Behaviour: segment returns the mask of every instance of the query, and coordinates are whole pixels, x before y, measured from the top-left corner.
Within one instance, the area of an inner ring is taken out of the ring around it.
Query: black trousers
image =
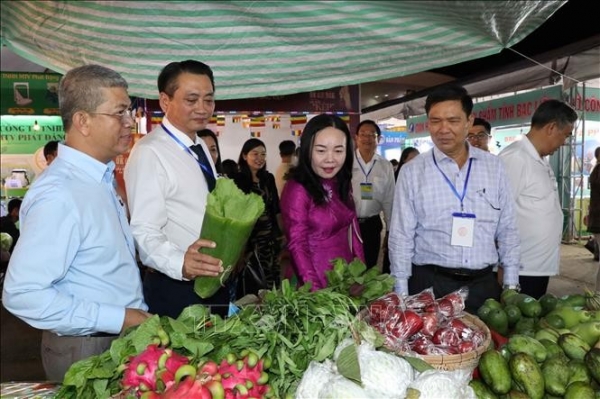
[[[380,215],[376,215],[368,218],[359,218],[359,228],[363,242],[363,246],[365,257],[365,261],[368,268],[370,268],[377,265],[378,258],[381,247],[381,233],[383,226]]]
[[[549,276],[519,276],[519,283],[521,288],[520,292],[528,295],[536,299],[538,299],[546,293],[549,282]]]
[[[464,286],[469,287],[469,292],[465,304],[467,312],[476,314],[477,310],[487,298],[491,298],[500,299],[501,287],[497,281],[493,271],[492,267],[488,267],[485,273],[471,277],[467,276],[453,275],[451,270],[433,265],[416,265],[412,264],[412,275],[408,281],[409,294],[413,295],[420,292],[426,288],[433,287],[435,297],[438,298],[457,290]]]
[[[201,304],[210,308],[211,313],[226,317],[228,313],[229,303],[229,291],[227,287],[222,287],[211,298],[203,299],[194,292],[194,281],[183,281],[175,280],[153,269],[147,268],[143,283],[143,289],[146,302],[149,308],[149,312],[153,314],[164,315],[174,318],[178,317],[184,308],[194,304]]]

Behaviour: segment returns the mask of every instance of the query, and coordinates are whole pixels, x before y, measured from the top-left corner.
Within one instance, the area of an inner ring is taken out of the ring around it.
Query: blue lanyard
[[[374,160],[372,165],[368,172],[369,173],[365,172],[365,170],[362,165],[360,161],[360,159],[357,155],[357,161],[362,171],[365,176],[365,181],[368,182],[368,178],[374,167],[376,162],[376,159]]]
[[[438,164],[435,157],[434,151],[432,150],[433,161],[435,165],[442,175],[447,183],[450,187],[455,195],[460,201],[461,207],[461,212],[464,210],[463,205],[463,201],[467,191],[467,187],[470,175],[471,168],[472,164],[472,158],[469,159],[469,164],[466,177],[464,184],[462,195],[460,195],[451,181],[441,169]]]
[[[188,146],[187,146],[182,142],[169,130],[167,128],[162,122],[161,126],[167,134],[187,152],[198,164],[203,171],[212,175],[214,175],[212,171],[208,167],[208,166],[198,160]]]

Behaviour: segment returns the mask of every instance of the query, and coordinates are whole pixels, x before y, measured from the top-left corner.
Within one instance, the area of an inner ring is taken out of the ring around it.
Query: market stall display
[[[469,293],[463,289],[436,299],[430,289],[404,298],[392,293],[393,277],[368,269],[358,260],[349,263],[337,258],[327,274],[329,287],[311,293],[309,284],[297,289],[285,279],[280,289],[263,292],[250,303],[241,304],[239,313],[226,319],[211,314],[201,305],[189,306],[177,319],[155,316],[118,338],[107,352],[72,365],[55,398],[206,398],[367,398],[422,399],[448,397],[465,399],[494,398],[596,398],[600,385],[600,310],[596,310],[598,294],[573,295],[561,298],[546,297],[536,303],[516,292],[504,292],[501,301],[487,301],[478,312],[484,320],[464,312],[464,300]],[[507,332],[504,336],[488,327],[492,310],[511,312],[511,305],[520,310],[520,318],[506,316]]]
[[[361,301],[372,296],[380,296],[391,289],[393,281],[389,276],[367,271],[365,265],[338,263],[331,272],[331,277],[336,283],[327,289],[311,292],[308,284],[296,290],[284,279],[281,289],[264,292],[259,303],[243,306],[237,315],[224,320],[199,305],[187,307],[177,319],[154,316],[136,328],[114,341],[109,351],[74,364],[65,377],[59,398],[92,397],[96,398],[121,397],[153,397],[151,392],[164,396],[169,389],[176,390],[183,382],[183,374],[191,376],[194,381],[211,381],[201,369],[209,362],[218,363],[221,383],[226,397],[251,397],[252,389],[268,382],[268,386],[257,397],[282,397],[293,394],[299,381],[311,360],[322,361],[332,356],[337,345],[350,335],[350,326],[354,321],[358,309],[354,301]],[[359,295],[353,298],[339,291],[346,288],[344,268],[352,271],[352,285],[358,277],[363,286]],[[225,376],[236,374],[225,365],[224,361],[240,367],[246,379],[244,383],[237,381],[232,387]],[[149,352],[156,353],[151,356],[153,364],[164,364],[151,367],[141,365],[138,355]],[[149,374],[149,380],[137,379],[135,384],[125,377],[126,370],[133,370],[139,375]],[[254,358],[263,366],[259,374],[247,370],[246,365],[255,363]],[[186,358],[185,364],[174,360],[173,368],[165,367],[174,356]],[[249,393],[244,394],[242,384]],[[248,377],[253,373],[258,379]]]
[[[476,375],[481,377],[471,381],[470,385],[475,391],[478,398],[492,398],[507,395],[511,398],[517,398],[523,395],[532,399],[541,399],[546,397],[588,399],[597,398],[600,393],[600,309],[598,301],[600,293],[587,291],[583,294],[568,295],[558,298],[551,294],[544,295],[539,301],[512,290],[504,290],[500,302],[489,300],[478,310],[478,314],[492,329],[501,330],[506,339],[495,349],[490,349],[481,356]]]

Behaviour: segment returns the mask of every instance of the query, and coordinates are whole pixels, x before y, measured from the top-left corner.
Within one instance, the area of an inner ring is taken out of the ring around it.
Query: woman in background
[[[415,148],[413,147],[407,147],[402,151],[400,159],[397,169],[395,171],[395,179],[397,182],[397,178],[400,170],[403,165],[410,161],[418,155],[421,153]]]
[[[217,137],[213,131],[209,129],[204,129],[197,132],[198,136],[203,139],[209,151],[217,172],[220,176],[223,172],[222,170],[220,150]]]
[[[294,270],[297,274],[299,283],[312,283],[312,291],[327,287],[326,272],[332,268],[331,260],[341,258],[350,263],[355,257],[364,262],[364,255],[353,198],[351,194],[351,181],[354,156],[351,135],[345,122],[335,115],[322,114],[312,118],[307,124],[301,136],[300,149],[297,166],[291,169],[281,197],[283,225]]]
[[[261,196],[265,204],[265,210],[256,223],[248,241],[246,255],[247,260],[246,267],[238,281],[238,298],[248,294],[257,294],[259,289],[279,287],[281,278],[280,268],[277,259],[279,255],[281,234],[279,199],[274,176],[266,170],[266,146],[261,140],[253,138],[244,142],[238,161],[239,172],[234,176],[234,182],[245,193],[255,193]],[[256,276],[251,275],[256,272]]]

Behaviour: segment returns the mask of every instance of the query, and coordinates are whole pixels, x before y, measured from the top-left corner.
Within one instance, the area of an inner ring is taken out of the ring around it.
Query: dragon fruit
[[[188,358],[174,352],[170,349],[160,348],[156,344],[151,344],[141,353],[135,356],[130,357],[128,364],[127,363],[122,381],[124,389],[134,393],[138,398],[142,396],[142,393],[150,391],[161,392],[173,385],[175,381],[175,374],[180,367],[189,363]]]
[[[161,399],[217,399],[217,397],[212,395],[210,390],[204,385],[203,385],[201,380],[192,378],[186,378],[177,384],[170,387],[161,395]]]
[[[269,362],[259,358],[255,353],[243,350],[241,359],[233,354],[229,354],[219,365],[218,372],[221,376],[221,384],[225,393],[225,399],[260,398],[264,397],[269,390],[268,381],[268,374],[264,371],[268,366]]]

